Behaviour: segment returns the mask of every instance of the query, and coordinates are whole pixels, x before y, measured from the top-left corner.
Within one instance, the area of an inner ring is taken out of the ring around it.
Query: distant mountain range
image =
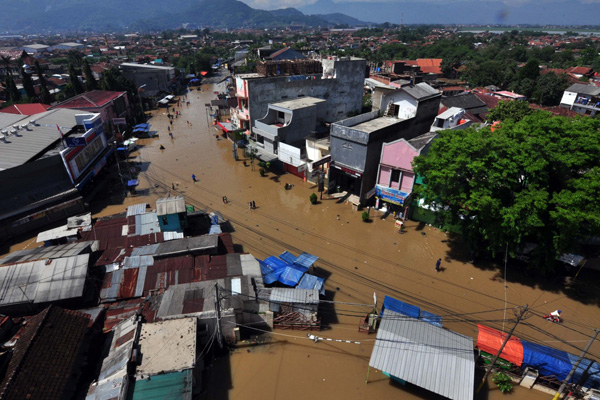
[[[600,25],[599,12],[600,3],[594,2],[583,3],[579,0],[550,0],[522,2],[517,6],[508,5],[500,1],[476,1],[470,0],[462,1],[458,0],[450,1],[416,1],[412,0],[387,2],[377,1],[346,1],[318,0],[316,3],[298,8],[303,12],[308,14],[315,13],[327,14],[341,10],[347,15],[376,23],[390,22],[398,24],[402,23],[407,24],[463,24],[492,25],[496,24],[511,25],[523,24],[536,25],[572,25],[576,26],[589,25]]]
[[[144,31],[179,28],[185,23],[199,27],[230,28],[256,27],[261,28],[286,26],[297,24],[315,27],[339,24],[347,24],[351,26],[364,23],[355,18],[335,12],[324,15],[307,15],[296,9],[291,8],[269,11],[254,9],[241,1],[231,0],[106,0],[99,1],[82,0],[0,0],[0,33],[30,33],[72,31],[101,31],[105,32],[129,30]]]

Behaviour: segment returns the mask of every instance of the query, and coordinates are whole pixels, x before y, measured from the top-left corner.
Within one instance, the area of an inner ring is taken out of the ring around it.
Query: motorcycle
[[[561,323],[563,322],[561,317],[558,317],[548,314],[541,317],[551,322],[556,323]]]

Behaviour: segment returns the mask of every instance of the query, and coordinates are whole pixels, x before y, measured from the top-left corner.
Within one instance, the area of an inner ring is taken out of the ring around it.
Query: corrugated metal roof
[[[22,118],[9,124],[2,124],[0,128],[12,129],[12,125],[27,125],[30,120],[34,119],[37,123],[29,125],[30,130],[24,129],[19,130],[18,135],[12,135],[7,142],[0,142],[0,170],[12,168],[23,164],[33,159],[41,152],[45,149],[54,144],[58,144],[60,140],[60,134],[57,129],[57,125],[61,127],[63,133],[66,133],[77,125],[75,118],[76,114],[81,114],[81,111],[68,109],[48,111],[31,116],[19,116]]]
[[[74,256],[91,251],[96,251],[97,249],[98,242],[94,241],[87,241],[83,242],[76,242],[55,246],[41,247],[30,249],[16,251],[12,253],[0,260],[0,265],[13,264],[38,260],[53,259]]]
[[[153,265],[154,263],[154,258],[151,256],[129,256],[131,257],[126,257],[123,261],[123,266],[125,269],[132,268],[137,268],[142,266],[146,266]]]
[[[402,89],[417,100],[421,100],[441,94],[441,92],[424,82],[411,86],[406,86],[402,87]]]
[[[193,380],[192,369],[154,376],[150,379],[141,379],[137,380],[134,389],[132,400],[165,399],[192,400]]]
[[[166,241],[181,239],[185,238],[183,232],[180,232],[170,231],[168,232],[163,232],[163,240]]]
[[[184,196],[176,196],[174,197],[164,198],[156,200],[156,213],[160,216],[164,215],[182,213],[186,212]]]
[[[147,235],[153,233],[160,232],[160,227],[156,213],[152,212],[136,215],[135,216],[135,235]]]
[[[318,290],[314,289],[301,289],[279,288],[272,288],[270,296],[269,301],[281,303],[291,303],[314,304],[319,304],[319,294]]]
[[[473,400],[475,363],[473,349],[473,339],[469,337],[438,327],[424,321],[402,315],[386,309],[383,315],[370,360],[369,365],[396,377],[433,392],[452,399],[461,400]]]
[[[85,400],[101,400],[124,399],[127,394],[129,380],[127,373],[127,365],[131,357],[134,344],[135,333],[138,328],[138,324],[135,315],[121,322],[114,327],[112,340],[108,356],[103,360],[98,382],[91,385]]]
[[[77,236],[78,228],[69,229],[67,225],[64,225],[59,227],[41,232],[37,236],[36,243],[44,242],[50,240],[67,237],[72,236]]]
[[[0,306],[23,303],[41,303],[80,297],[83,295],[84,287],[88,269],[89,253],[76,256],[54,259],[50,262],[43,260],[10,265],[0,269]]]
[[[142,214],[146,213],[147,203],[140,203],[138,204],[132,205],[127,208],[127,212],[126,216],[128,217]]]

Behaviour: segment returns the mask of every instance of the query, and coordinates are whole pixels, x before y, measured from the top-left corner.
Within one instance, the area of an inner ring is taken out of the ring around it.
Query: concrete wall
[[[362,59],[339,61],[323,60],[324,74],[305,75],[310,79],[290,80],[289,76],[272,77],[248,79],[247,81],[251,126],[254,126],[254,121],[266,115],[269,103],[275,103],[297,98],[301,95],[314,97],[327,100],[327,105],[324,114],[325,121],[334,122],[346,116],[352,112],[359,113],[362,107],[362,101],[366,61]],[[332,71],[331,75],[325,76],[325,70]],[[244,85],[237,83],[238,89]]]
[[[140,93],[141,97],[153,96],[160,92],[172,93],[173,89],[170,82],[174,74],[174,70],[139,68],[134,69],[132,68],[122,68],[121,71],[124,77],[130,80],[138,87],[145,84],[146,85]]]

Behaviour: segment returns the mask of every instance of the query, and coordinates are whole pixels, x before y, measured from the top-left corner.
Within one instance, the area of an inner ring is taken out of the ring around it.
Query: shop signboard
[[[402,206],[407,197],[411,194],[410,193],[400,191],[400,190],[382,186],[376,184],[376,197],[383,201],[394,204]]]
[[[66,141],[67,148],[68,147],[78,147],[85,146],[87,145],[86,138],[84,137],[67,137],[65,141]]]

